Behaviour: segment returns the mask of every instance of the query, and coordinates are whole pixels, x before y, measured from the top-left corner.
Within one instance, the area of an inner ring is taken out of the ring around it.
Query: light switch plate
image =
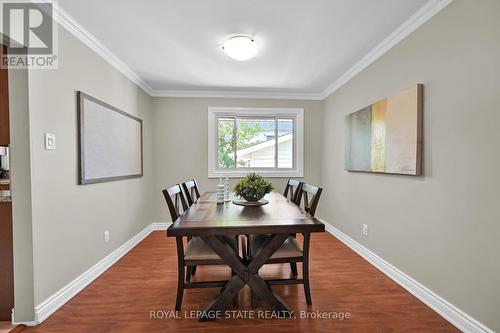
[[[56,148],[56,139],[55,134],[47,133],[45,133],[45,149],[48,150],[55,150]]]

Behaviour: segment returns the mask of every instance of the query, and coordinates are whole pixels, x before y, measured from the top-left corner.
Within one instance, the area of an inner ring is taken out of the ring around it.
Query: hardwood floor
[[[457,332],[458,330],[425,305],[364,260],[328,233],[314,234],[311,241],[311,287],[313,306],[306,306],[302,285],[272,287],[295,311],[296,319],[266,319],[257,317],[269,308],[262,302],[254,313],[255,319],[222,319],[211,322],[199,322],[195,319],[185,318],[192,311],[201,310],[220,291],[216,289],[186,289],[179,319],[150,319],[150,311],[166,311],[170,314],[174,308],[177,278],[175,239],[167,238],[164,232],[157,231],[151,234],[111,268],[40,325],[25,329],[22,333],[49,332],[204,332],[209,333],[284,332],[288,333],[303,332]],[[220,266],[214,267],[198,267],[195,279],[225,279],[230,274]],[[350,313],[349,319],[300,319],[300,311],[332,313]],[[288,264],[265,265],[261,272],[266,277],[277,276],[288,277],[290,270]],[[240,294],[240,310],[250,311],[250,290],[246,286]]]
[[[10,322],[0,321],[0,333],[7,333],[11,331],[14,327]]]

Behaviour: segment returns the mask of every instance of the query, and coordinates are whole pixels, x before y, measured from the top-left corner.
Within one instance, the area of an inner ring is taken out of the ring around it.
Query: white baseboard
[[[12,310],[11,317],[11,324],[14,325],[18,325],[22,324],[28,326],[35,326],[39,324],[35,321],[16,321],[15,317],[15,313],[13,308]]]
[[[153,230],[154,231],[167,230],[167,228],[173,223],[169,222],[156,222],[152,224]]]
[[[322,220],[325,225],[327,231],[338,239],[382,272],[440,315],[463,332],[494,333],[494,331],[490,329],[475,319],[423,285],[389,263],[333,226]]]
[[[35,306],[35,320],[27,322],[16,322],[14,311],[12,315],[12,321],[13,325],[22,324],[29,326],[34,326],[41,323],[78,293],[92,282],[109,268],[152,232],[156,230],[166,230],[171,223],[162,222],[160,223],[153,223],[149,225],[106,257],[65,286],[41,303]]]

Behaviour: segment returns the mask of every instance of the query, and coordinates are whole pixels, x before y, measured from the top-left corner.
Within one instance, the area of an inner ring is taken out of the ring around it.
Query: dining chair
[[[296,204],[297,204],[298,193],[302,184],[303,183],[299,181],[294,179],[288,178],[287,181],[283,195],[284,197],[288,199],[292,202]],[[249,240],[250,236],[251,235],[247,234],[245,236],[247,240],[246,246],[242,247],[244,251],[243,255],[246,256],[246,253],[250,253],[250,244]],[[296,270],[297,272],[296,265],[297,264],[292,263],[290,263],[291,269],[295,276],[297,275]]]
[[[176,244],[178,260],[178,280],[176,301],[175,310],[179,311],[181,307],[183,297],[184,289],[199,288],[207,288],[224,287],[227,281],[209,281],[191,282],[192,268],[199,265],[225,265],[224,261],[213,251],[211,247],[207,244],[199,237],[195,237],[187,241],[186,246],[182,237],[176,237]],[[182,193],[181,186],[178,184],[162,191],[171,215],[172,221],[174,222],[189,208]],[[236,251],[238,251],[238,244],[232,237],[220,237],[226,242]],[[235,275],[232,271],[230,275]]]
[[[303,183],[299,181],[294,179],[288,178],[284,192],[284,196],[292,202],[298,205],[298,197],[300,189]],[[297,266],[296,262],[290,262],[290,267],[293,275],[297,277]],[[295,237],[297,235],[293,234],[291,236]]]
[[[303,209],[312,216],[314,216],[318,205],[321,194],[323,189],[304,183],[303,182],[299,191],[297,199],[297,203],[300,207],[303,203]]]
[[[306,301],[308,305],[312,304],[309,279],[309,255],[310,233],[303,233],[303,239],[302,243],[293,235],[287,238],[283,244],[271,257],[265,264],[290,263],[292,270],[293,278],[287,279],[272,279],[266,281],[269,286],[276,285],[299,284],[303,284]],[[304,183],[299,188],[298,199],[298,204],[302,200],[304,205],[303,209],[312,216],[314,215],[323,189]],[[266,243],[270,240],[271,236],[266,234],[249,235],[249,253],[251,257],[257,254],[265,247]],[[297,279],[297,262],[302,262],[302,279]],[[252,307],[256,308],[258,299],[256,294],[252,293]]]
[[[166,189],[162,191],[167,203],[171,217],[173,222],[185,211],[188,209],[184,196],[178,184],[170,188]],[[181,204],[181,206],[178,205]],[[181,210],[182,207],[182,212]]]
[[[300,189],[302,182],[299,181],[294,179],[289,178],[287,181],[285,189],[283,195],[292,202],[297,204],[297,200]]]
[[[182,183],[182,188],[184,192],[186,199],[187,203],[189,207],[195,203],[200,197],[199,188],[198,190],[198,185],[195,179],[192,179],[192,180]],[[196,274],[196,266],[192,266],[191,268],[190,266],[191,273],[189,274],[194,275]],[[192,238],[190,237],[187,239],[189,240]]]
[[[197,182],[194,178],[192,180],[182,183],[182,187],[184,191],[188,205],[190,206],[200,198],[200,195]]]

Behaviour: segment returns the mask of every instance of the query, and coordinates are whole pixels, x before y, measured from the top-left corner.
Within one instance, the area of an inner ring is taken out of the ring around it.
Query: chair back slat
[[[296,204],[298,204],[299,203],[298,198],[299,193],[302,182],[292,179],[289,178],[287,181],[286,188],[285,186],[284,196],[292,202]]]
[[[188,209],[184,196],[181,189],[181,186],[178,184],[170,188],[166,189],[162,191],[168,206],[172,221],[175,221],[184,211]],[[182,207],[182,211],[180,210]]]
[[[182,183],[182,187],[184,191],[188,205],[190,206],[197,201],[200,197],[199,188],[198,190],[198,185],[195,179]]]
[[[302,200],[303,205],[303,209],[311,215],[314,216],[323,189],[304,183],[302,183],[299,192],[297,201],[300,206]]]

